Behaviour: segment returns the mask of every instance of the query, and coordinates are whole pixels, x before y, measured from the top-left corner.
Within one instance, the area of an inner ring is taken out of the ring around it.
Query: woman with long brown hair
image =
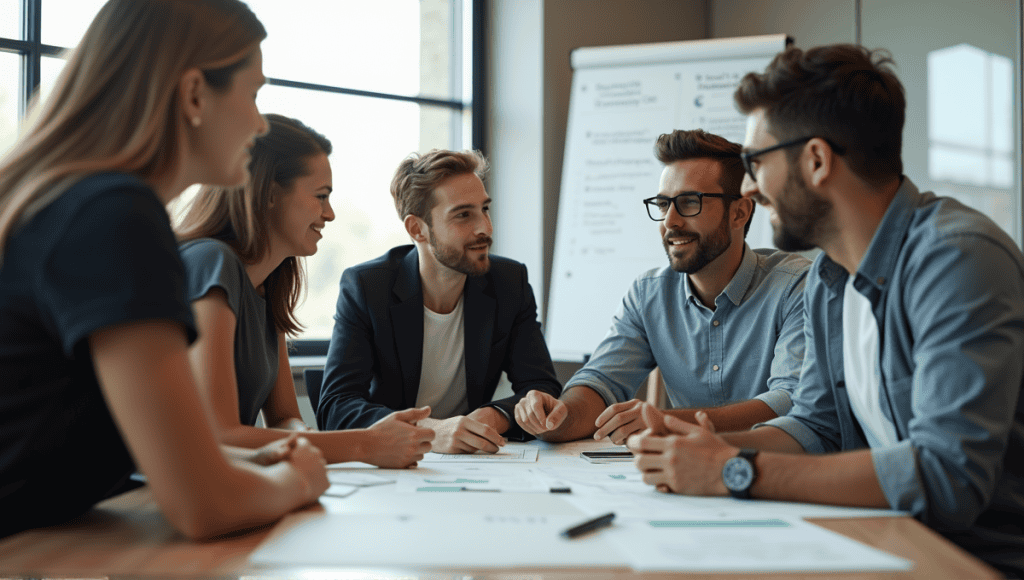
[[[212,406],[214,421],[222,442],[243,447],[255,447],[273,442],[297,430],[323,451],[328,462],[361,461],[385,467],[399,468],[414,465],[430,449],[434,431],[413,424],[429,415],[429,408],[394,412],[369,428],[327,432],[309,432],[300,415],[285,340],[302,329],[294,315],[304,282],[302,259],[315,253],[324,226],[335,218],[329,198],[333,188],[329,140],[299,121],[278,115],[266,115],[270,131],[255,141],[246,186],[235,188],[205,186],[192,201],[177,229],[188,279],[187,294],[195,312],[199,338],[189,350],[197,382]],[[254,427],[261,409],[268,428]]]
[[[260,43],[267,33],[253,13],[238,0],[111,0],[102,8],[69,59],[50,98],[40,104],[23,135],[0,164],[0,426],[0,537],[30,527],[60,523],[118,491],[136,468],[146,475],[153,495],[170,522],[189,537],[206,537],[271,521],[317,498],[328,486],[322,453],[303,438],[293,438],[260,454],[265,466],[224,454],[209,420],[209,412],[190,372],[187,347],[196,338],[195,321],[184,295],[185,276],[165,206],[191,183],[242,184],[247,178],[248,149],[267,124],[255,106],[255,95],[264,81]]]

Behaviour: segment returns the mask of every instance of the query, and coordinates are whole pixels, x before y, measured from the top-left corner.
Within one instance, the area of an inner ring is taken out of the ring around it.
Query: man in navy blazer
[[[331,430],[368,427],[398,409],[431,406],[431,416],[418,424],[435,430],[433,451],[445,453],[495,452],[506,442],[502,434],[520,439],[524,434],[513,419],[515,404],[534,388],[557,397],[561,391],[536,315],[536,304],[524,264],[490,255],[492,227],[489,214],[490,199],[481,182],[487,163],[478,153],[434,150],[426,154],[409,156],[399,167],[390,187],[396,208],[414,244],[393,248],[381,257],[347,269],[342,276],[336,315],[317,411],[319,428]],[[502,400],[491,401],[504,370],[515,394]]]

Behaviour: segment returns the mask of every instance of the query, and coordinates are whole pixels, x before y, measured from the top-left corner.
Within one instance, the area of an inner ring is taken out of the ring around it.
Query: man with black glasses
[[[743,193],[770,210],[777,246],[794,250],[819,246],[823,250],[808,274],[805,296],[807,349],[803,371],[790,414],[747,432],[716,435],[714,420],[691,426],[665,417],[668,436],[646,434],[629,439],[646,482],[675,492],[902,509],[1013,577],[1024,576],[1024,260],[1016,243],[987,217],[951,199],[920,191],[902,172],[902,134],[905,111],[905,94],[886,53],[851,45],[833,45],[806,50],[790,49],[777,56],[764,73],[746,75],[735,94],[738,105],[748,116]]]
[[[739,430],[788,412],[791,392],[800,377],[804,349],[802,292],[809,261],[799,256],[771,250],[752,250],[744,241],[755,204],[739,195],[743,174],[739,145],[700,130],[677,131],[658,137],[655,156],[664,164],[658,195],[643,200],[648,216],[657,223],[670,265],[644,273],[631,286],[612,322],[612,327],[585,366],[571,378],[559,399],[541,391],[530,391],[515,407],[516,422],[526,431],[547,441],[566,441],[592,436],[621,443],[631,434],[645,428],[640,412],[645,403],[632,399],[653,368],[659,367],[674,416],[691,422],[700,408],[718,423]]]

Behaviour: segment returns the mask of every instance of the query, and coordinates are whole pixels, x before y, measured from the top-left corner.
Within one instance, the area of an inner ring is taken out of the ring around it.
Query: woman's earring
[[[199,127],[201,124],[201,118],[198,116],[196,116],[191,118],[191,125],[194,127]]]

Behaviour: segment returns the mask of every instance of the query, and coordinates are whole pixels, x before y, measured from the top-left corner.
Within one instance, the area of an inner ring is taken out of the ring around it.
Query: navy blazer
[[[423,352],[423,301],[416,246],[406,245],[394,248],[381,257],[348,269],[342,275],[334,327],[316,412],[319,428],[330,430],[368,427],[393,411],[416,406]],[[466,391],[470,411],[489,404],[505,411],[511,421],[507,436],[523,437],[514,417],[514,406],[530,390],[537,389],[558,397],[561,391],[536,314],[536,302],[523,263],[491,255],[491,268],[485,276],[468,276],[463,294]],[[502,372],[506,372],[515,395],[490,403]]]

